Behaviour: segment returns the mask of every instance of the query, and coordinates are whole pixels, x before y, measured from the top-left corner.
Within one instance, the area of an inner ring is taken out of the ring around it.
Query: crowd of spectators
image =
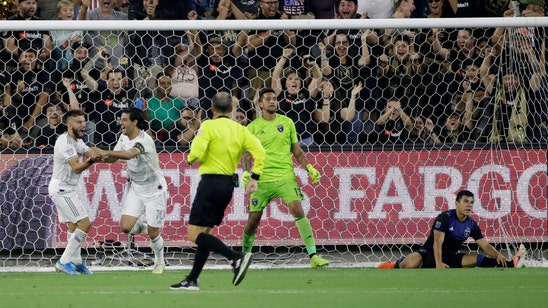
[[[0,151],[52,147],[56,136],[67,129],[60,120],[65,111],[76,108],[83,109],[88,115],[85,140],[88,144],[107,148],[113,146],[120,131],[118,120],[120,109],[133,106],[143,109],[150,123],[150,132],[159,148],[187,147],[202,122],[211,117],[211,97],[220,90],[230,92],[234,98],[234,119],[245,125],[259,115],[256,93],[262,88],[272,88],[278,98],[280,113],[294,119],[301,145],[404,145],[435,146],[458,143],[514,143],[546,144],[548,129],[548,93],[546,28],[464,28],[313,30],[280,30],[272,29],[192,31],[36,31],[24,30],[0,33],[0,50]],[[103,20],[298,19],[426,18],[546,16],[545,0],[522,0],[515,10],[511,1],[432,0],[148,0],[17,0],[9,20],[72,19]]]

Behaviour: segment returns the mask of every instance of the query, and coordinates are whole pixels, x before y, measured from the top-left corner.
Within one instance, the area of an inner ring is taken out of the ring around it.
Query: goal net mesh
[[[374,266],[381,261],[398,259],[425,241],[435,217],[442,211],[454,208],[456,191],[467,188],[476,195],[472,217],[478,222],[486,238],[510,258],[519,243],[526,243],[531,250],[531,260],[544,264],[547,257],[546,149],[548,115],[546,61],[545,23],[514,25],[475,22],[471,29],[467,20],[452,21],[451,29],[424,19],[410,28],[406,22],[383,27],[373,21],[361,20],[353,24],[319,21],[280,21],[268,24],[273,30],[260,30],[268,25],[254,23],[238,29],[237,23],[201,22],[199,27],[187,22],[160,28],[156,24],[112,23],[109,30],[101,23],[70,23],[65,27],[58,23],[37,29],[25,23],[0,22],[5,29],[0,64],[2,91],[0,183],[0,263],[1,267],[54,265],[67,243],[67,227],[57,222],[56,209],[46,191],[52,172],[52,145],[60,132],[59,117],[68,108],[83,108],[88,114],[85,143],[112,150],[120,131],[117,121],[120,108],[134,106],[146,110],[169,188],[168,214],[162,234],[166,244],[166,256],[170,265],[191,264],[195,246],[186,240],[189,210],[200,178],[197,167],[185,164],[191,135],[184,133],[211,117],[211,97],[219,91],[229,91],[237,98],[235,120],[252,120],[257,114],[255,91],[268,86],[277,90],[280,112],[295,120],[300,142],[309,161],[323,174],[320,183],[312,186],[305,169],[296,163],[295,173],[304,193],[303,208],[313,228],[319,252],[337,266]],[[130,239],[118,228],[128,179],[123,163],[107,164],[97,163],[82,173],[78,194],[93,224],[83,247],[86,262],[97,265],[148,265],[152,261],[147,237],[139,234]],[[301,238],[285,203],[275,198],[265,211],[257,233],[254,250],[258,264],[291,266],[308,263]],[[242,187],[238,187],[222,225],[213,232],[229,245],[239,248],[249,205]],[[54,46],[49,54],[36,42],[48,34]],[[462,251],[474,251],[478,248],[470,242]],[[251,47],[250,40],[260,38],[259,47]],[[15,42],[18,51],[9,51],[9,42]],[[221,264],[226,264],[219,255],[211,257]],[[296,35],[287,39],[289,29]]]

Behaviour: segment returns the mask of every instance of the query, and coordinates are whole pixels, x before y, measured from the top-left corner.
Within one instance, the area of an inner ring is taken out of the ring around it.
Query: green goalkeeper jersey
[[[295,178],[294,167],[292,153],[292,143],[299,143],[294,122],[289,118],[283,115],[277,114],[274,120],[268,121],[261,117],[257,118],[247,126],[249,131],[258,138],[266,151],[266,158],[263,172],[260,177],[260,182],[273,182],[282,180]]]

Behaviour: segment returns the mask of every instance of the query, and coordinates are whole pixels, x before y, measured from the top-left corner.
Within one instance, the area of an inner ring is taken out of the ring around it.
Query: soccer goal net
[[[200,123],[211,117],[211,96],[220,91],[231,92],[235,99],[234,119],[244,124],[260,115],[256,94],[261,88],[273,88],[278,98],[280,113],[294,119],[300,143],[309,161],[323,174],[319,184],[311,185],[305,169],[296,162],[295,172],[304,194],[303,208],[312,225],[319,252],[337,266],[373,266],[379,261],[396,260],[425,241],[435,217],[442,211],[454,208],[456,192],[465,188],[476,194],[473,215],[488,240],[509,257],[515,253],[517,244],[524,242],[531,251],[531,260],[546,265],[548,246],[546,170],[548,109],[548,92],[546,35],[547,18],[496,18],[488,19],[294,20],[183,21],[0,21],[3,38],[0,65],[2,99],[0,159],[0,267],[53,265],[68,242],[66,226],[57,222],[56,210],[46,190],[52,173],[54,139],[66,129],[59,119],[68,108],[83,108],[88,115],[85,143],[112,150],[120,131],[118,121],[120,108],[135,106],[146,111],[170,193],[166,221],[162,232],[169,264],[181,264],[192,259],[194,246],[185,239],[188,217],[199,179],[198,168],[185,163],[189,144]],[[146,264],[150,253],[147,236],[137,235],[130,239],[118,228],[128,179],[123,163],[107,164],[97,163],[82,173],[78,193],[93,224],[83,247],[87,263],[107,265]],[[256,260],[265,264],[296,265],[308,259],[299,233],[285,203],[275,198],[265,211],[255,241]],[[239,186],[222,224],[213,232],[232,246],[239,247],[247,216],[248,201]],[[466,251],[478,249],[472,242],[461,248]]]

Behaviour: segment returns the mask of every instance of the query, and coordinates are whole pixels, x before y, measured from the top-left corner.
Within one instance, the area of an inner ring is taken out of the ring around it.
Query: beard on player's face
[[[80,129],[75,127],[71,127],[72,133],[74,137],[78,139],[82,139],[84,137],[85,133],[85,128]]]

